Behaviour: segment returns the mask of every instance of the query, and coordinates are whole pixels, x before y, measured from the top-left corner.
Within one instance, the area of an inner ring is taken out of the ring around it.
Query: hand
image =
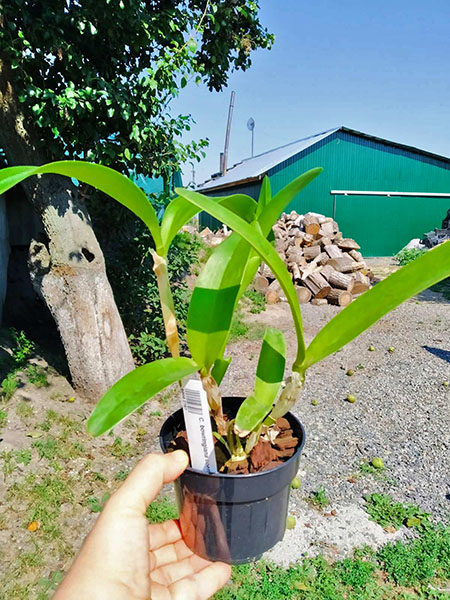
[[[225,584],[231,573],[230,566],[220,562],[212,563],[193,554],[184,543],[176,521],[168,521],[162,524],[149,524],[145,516],[148,505],[156,498],[164,484],[173,481],[184,471],[188,464],[187,454],[183,450],[164,455],[149,455],[140,461],[124,483],[109,499],[94,527],[86,539],[74,563],[54,596],[54,600],[206,600]]]

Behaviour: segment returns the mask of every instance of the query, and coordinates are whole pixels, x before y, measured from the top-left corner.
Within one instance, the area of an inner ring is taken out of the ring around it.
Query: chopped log
[[[303,239],[303,246],[310,246],[313,241],[314,241],[314,237],[313,235],[309,233],[305,233]]]
[[[340,258],[344,255],[343,254],[341,249],[334,245],[328,245],[324,247],[324,249],[330,258],[335,259]]]
[[[276,279],[270,283],[268,287],[269,290],[275,290],[273,291],[281,292],[281,287],[278,281]]]
[[[268,289],[265,294],[266,302],[269,304],[275,304],[279,302],[280,302],[280,297],[279,293],[275,290]]]
[[[306,247],[303,250],[303,254],[307,261],[313,260],[315,258],[321,254],[321,250],[320,246],[314,245],[316,246],[310,245],[312,246]]]
[[[331,245],[332,243],[331,238],[325,236],[320,239],[320,241],[323,247],[324,246]]]
[[[309,302],[311,298],[311,291],[306,287],[302,286],[298,286],[296,290],[297,296],[299,303],[300,304],[304,304]]]
[[[352,239],[348,238],[344,238],[344,239],[338,241],[337,244],[339,248],[347,250],[359,250],[360,246]]]
[[[309,234],[316,235],[319,231],[321,227],[318,218],[314,215],[309,213],[304,216],[303,220],[303,224],[305,232]]]
[[[295,262],[293,263],[288,263],[288,267],[292,274],[294,282],[295,281],[299,281],[301,278],[301,274],[298,266]]]
[[[363,270],[366,266],[365,262],[350,262],[352,263],[342,262],[340,264],[338,259],[338,267],[335,269],[343,273],[354,273],[358,271]],[[351,260],[349,259],[345,259],[345,258],[342,260],[349,261]]]
[[[342,240],[343,237],[341,232],[339,230],[338,232],[334,234],[332,238],[333,242],[337,242],[341,240]]]
[[[269,285],[268,279],[266,277],[259,275],[258,275],[254,278],[253,283],[253,288],[257,291],[261,292],[265,292],[267,289]]]
[[[334,220],[332,220],[332,222],[334,234],[340,233],[339,228],[339,227],[338,223]]]
[[[365,275],[370,279],[368,280],[373,281],[375,277],[375,276],[372,270],[370,269],[364,269],[365,273]]]
[[[276,251],[280,254],[284,254],[284,253],[287,248],[286,240],[279,238],[275,240],[275,247]]]
[[[311,244],[312,247],[317,246],[321,247],[322,245],[322,238],[318,238],[318,239],[313,240]]]
[[[352,301],[352,297],[351,293],[345,290],[337,289],[331,289],[327,296],[327,300],[332,304],[343,306],[347,306]]]
[[[262,263],[259,270],[259,274],[271,280],[275,279],[275,276],[269,267],[264,263]]]
[[[319,233],[324,237],[332,237],[334,234],[334,230],[333,223],[329,221],[322,223]]]
[[[319,273],[313,273],[304,280],[304,284],[310,289],[314,298],[323,298],[327,296],[331,289],[331,288],[326,279]]]
[[[353,289],[355,280],[352,276],[336,271],[332,272],[327,279],[331,286],[349,291],[351,293]]]
[[[368,277],[359,271],[355,273],[354,272],[353,277],[354,283],[352,291],[353,294],[356,295],[360,294],[366,291],[370,288],[370,281]]]
[[[315,261],[320,265],[325,265],[329,258],[328,254],[326,252],[322,252],[316,257]]]
[[[326,264],[321,270],[320,272],[323,277],[328,280],[329,277],[331,273],[335,273],[336,272],[332,265],[328,264]]]
[[[351,250],[347,253],[357,262],[361,262],[364,260],[362,254],[356,250]]]
[[[303,251],[299,248],[295,246],[292,246],[287,250],[286,255],[287,258],[290,263],[294,262],[299,265],[303,263],[304,265],[306,261],[306,260],[303,255]]]
[[[325,298],[314,298],[311,302],[311,304],[318,306],[326,305],[328,304],[328,300]]]

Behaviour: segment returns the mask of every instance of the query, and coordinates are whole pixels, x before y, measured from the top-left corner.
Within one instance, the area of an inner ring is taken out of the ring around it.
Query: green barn
[[[237,163],[223,175],[219,175],[199,186],[198,191],[211,196],[221,196],[244,192],[257,200],[263,176],[269,176],[273,195],[305,170],[320,166],[324,168],[324,172],[294,199],[286,211],[296,210],[299,214],[311,211],[335,217],[345,237],[354,238],[361,246],[364,256],[386,256],[395,254],[413,238],[420,238],[426,232],[440,226],[450,206],[450,159],[412,147],[379,138],[344,127],[340,127],[305,138]],[[202,225],[217,228],[218,222],[203,213],[200,218]]]

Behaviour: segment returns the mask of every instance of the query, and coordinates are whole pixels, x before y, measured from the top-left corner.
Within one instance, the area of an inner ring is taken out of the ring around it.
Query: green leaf
[[[219,386],[223,379],[223,378],[227,371],[233,357],[226,358],[217,358],[212,369],[211,374],[218,386]]]
[[[254,248],[270,268],[277,278],[290,306],[297,336],[297,355],[294,362],[293,369],[298,369],[303,361],[305,350],[303,335],[301,314],[295,290],[290,276],[284,263],[272,246],[258,231],[224,206],[218,204],[209,198],[190,190],[176,189],[177,193],[224,223],[236,232]]]
[[[313,340],[307,350],[304,367],[307,368],[338,350],[371,326],[383,316],[399,305],[404,301],[445,278],[450,276],[450,241],[447,241],[397,271],[360,296],[325,325]]]
[[[262,182],[259,195],[258,201],[258,205],[256,213],[257,218],[259,218],[265,208],[270,204],[271,198],[271,191],[270,180],[268,176],[265,176]]]
[[[270,411],[280,389],[284,374],[286,357],[286,344],[285,339],[281,331],[274,329],[267,329],[265,333],[258,363],[256,377],[254,393],[250,396],[241,404],[236,417],[236,426],[242,432],[248,432],[253,430],[258,427]]]
[[[287,185],[279,192],[272,199],[265,207],[258,220],[259,220],[263,234],[267,236],[270,230],[283,211],[301,190],[303,189],[323,171],[322,167],[316,167],[302,174]]]
[[[161,234],[166,255],[171,243],[178,232],[199,210],[183,197],[178,197],[171,201],[166,210],[161,225]],[[254,199],[246,195],[240,194],[236,194],[225,197],[216,197],[211,200],[228,208],[250,223],[253,220],[256,212],[257,205]]]
[[[187,342],[193,358],[201,367],[210,368],[218,358],[222,357],[231,326],[232,318],[238,298],[242,278],[250,248],[246,241],[237,235],[232,234],[216,248],[203,269],[196,283],[190,302],[187,321]]]
[[[73,178],[93,186],[110,196],[129,209],[147,225],[154,239],[157,251],[161,250],[161,238],[158,220],[151,204],[142,190],[129,179],[118,172],[108,167],[82,161],[57,161],[38,167],[25,166],[21,167],[11,167],[0,170],[0,194],[32,175],[48,173],[63,175]]]
[[[87,428],[88,432],[95,436],[101,435],[116,425],[156,394],[168,386],[190,375],[198,370],[198,366],[193,360],[186,358],[166,358],[137,368],[126,375],[110,388],[98,403],[89,419]]]
[[[189,50],[193,53],[195,53],[197,49],[197,42],[192,38],[190,38],[188,42],[188,46]]]

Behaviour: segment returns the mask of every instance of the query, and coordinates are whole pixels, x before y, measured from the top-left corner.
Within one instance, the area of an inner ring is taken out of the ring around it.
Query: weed
[[[16,368],[20,368],[24,366],[35,350],[35,346],[33,342],[27,338],[24,331],[18,331],[13,328],[10,331],[11,334],[13,347],[12,348],[12,357]]]
[[[10,475],[15,471],[16,465],[15,460],[13,463],[13,452],[11,451],[4,451],[0,453],[0,458],[3,462],[3,466],[2,469],[3,473],[6,477]]]
[[[384,466],[380,468],[375,467],[372,463],[366,460],[359,465],[359,471],[360,475],[371,475],[377,479],[386,479],[386,470]]]
[[[29,365],[26,370],[27,375],[29,382],[39,388],[49,386],[49,384],[46,371],[39,365]]]
[[[106,481],[106,477],[102,474],[98,472],[93,471],[91,474],[92,478],[96,481],[100,481],[104,482]]]
[[[0,392],[2,397],[7,401],[11,399],[18,387],[18,381],[17,377],[16,372],[11,372],[2,380]]]
[[[129,457],[133,457],[136,453],[136,449],[128,442],[124,443],[120,437],[116,437],[113,443],[109,448],[112,455],[118,458]]]
[[[242,312],[238,310],[234,313],[230,331],[229,338],[230,343],[238,340],[246,336],[249,329],[249,326],[243,320]]]
[[[52,573],[47,577],[40,579],[38,583],[46,597],[47,597],[48,592],[52,592],[56,591],[57,586],[60,584],[63,578],[63,572],[58,570]]]
[[[266,308],[266,300],[264,294],[258,291],[248,290],[244,293],[244,297],[249,300],[249,311],[253,314],[257,314],[263,312]]]
[[[420,256],[422,256],[427,250],[413,248],[411,249],[406,249],[404,248],[398,252],[395,256],[395,258],[400,266],[403,266],[408,264]]]
[[[16,413],[18,417],[22,419],[26,419],[31,418],[34,414],[33,406],[32,406],[30,402],[26,401],[21,401],[17,404],[16,409]]]
[[[8,414],[5,411],[1,410],[0,411],[0,429],[4,427],[7,423]]]
[[[152,523],[161,523],[170,520],[178,518],[178,511],[174,503],[167,497],[163,497],[154,501],[148,508],[146,512],[146,516],[148,520]]]
[[[326,495],[326,491],[325,491],[324,487],[320,487],[317,491],[311,493],[306,499],[309,504],[314,507],[321,510],[325,508],[330,502]]]
[[[50,436],[41,440],[39,439],[33,442],[32,447],[36,449],[40,459],[45,459],[51,462],[54,467],[56,459],[69,460],[85,455],[85,449],[79,441],[69,442],[66,440],[61,440]]]
[[[101,512],[110,496],[110,494],[108,493],[104,493],[100,499],[99,499],[95,497],[90,497],[86,499],[86,505],[92,512],[97,513]]]
[[[14,457],[17,464],[22,464],[26,467],[31,461],[32,457],[32,453],[30,449],[22,449],[14,452]]]
[[[365,496],[366,504],[366,510],[371,519],[383,527],[393,527],[398,530],[404,524],[412,527],[421,528],[427,528],[430,524],[429,518],[431,514],[423,512],[418,506],[408,503],[404,504],[394,501],[391,496],[383,494],[376,493]]]
[[[129,472],[129,469],[125,470],[121,470],[116,473],[114,479],[117,481],[123,481],[127,478],[130,471]]]
[[[450,527],[439,526],[426,531],[417,539],[411,540],[405,543],[388,544],[377,553],[378,559],[382,562],[384,571],[388,574],[390,579],[399,585],[408,586],[414,585],[421,581],[428,580],[434,577],[441,577],[446,580],[450,579]]]

